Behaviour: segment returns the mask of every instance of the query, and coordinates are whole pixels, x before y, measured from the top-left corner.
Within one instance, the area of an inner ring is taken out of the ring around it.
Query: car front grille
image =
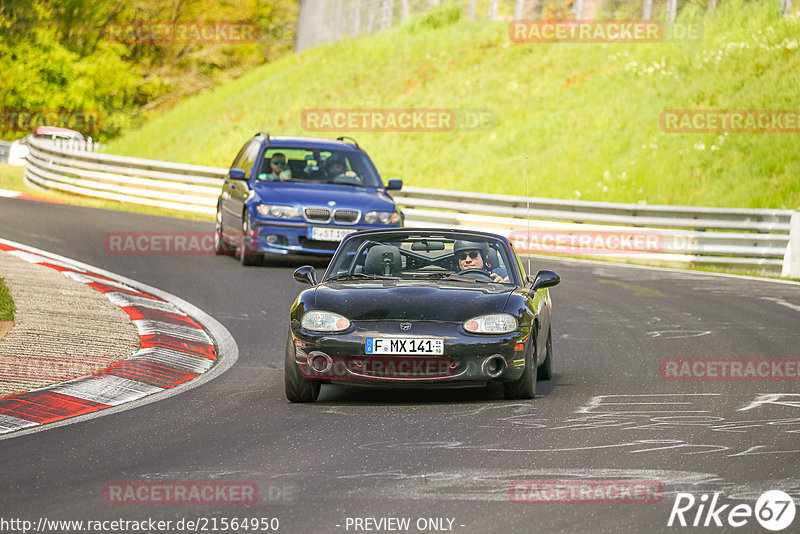
[[[335,222],[347,224],[353,224],[359,221],[361,213],[359,210],[343,209],[336,209],[333,216]]]
[[[306,220],[313,222],[328,222],[331,217],[331,211],[327,208],[315,208],[307,207],[303,209]]]

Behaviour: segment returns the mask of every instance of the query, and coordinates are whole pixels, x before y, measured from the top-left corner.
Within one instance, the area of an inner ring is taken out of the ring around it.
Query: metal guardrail
[[[8,162],[9,151],[12,143],[8,141],[0,140],[0,164],[4,164]]]
[[[789,247],[790,229],[800,237],[800,211],[769,209],[743,209],[625,204],[485,194],[414,187],[406,187],[393,195],[398,204],[403,206],[408,226],[457,227],[483,229],[510,236],[520,252],[559,253],[674,265],[704,264],[800,277],[800,245],[793,256]],[[81,195],[142,205],[211,215],[215,213],[220,188],[228,169],[166,162],[98,153],[95,146],[84,143],[33,139],[29,143],[30,152],[25,169],[25,180],[36,186]],[[597,249],[597,240],[620,244],[620,236],[633,245]]]

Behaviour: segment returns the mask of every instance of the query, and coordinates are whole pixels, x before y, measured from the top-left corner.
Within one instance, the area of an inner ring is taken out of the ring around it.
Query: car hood
[[[337,313],[356,321],[393,320],[425,320],[461,322],[478,315],[503,312],[506,303],[514,288],[507,285],[443,281],[376,280],[355,281],[334,281],[321,284],[316,290],[315,299],[316,309]]]
[[[262,202],[283,204],[292,203],[296,205],[328,207],[330,202],[335,202],[335,208],[359,209],[363,211],[378,210],[392,211],[394,207],[393,200],[380,189],[372,187],[362,187],[338,184],[287,182],[267,182],[255,182],[253,189]]]

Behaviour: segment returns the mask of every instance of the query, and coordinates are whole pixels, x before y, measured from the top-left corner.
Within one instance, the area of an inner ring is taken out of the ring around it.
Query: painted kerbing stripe
[[[93,374],[35,390],[0,398],[0,434],[65,419],[115,406],[175,387],[188,381],[211,369],[216,359],[216,350],[211,339],[199,323],[173,305],[155,296],[132,288],[118,281],[81,269],[62,261],[0,243],[0,249],[27,262],[51,268],[74,280],[100,292],[127,314],[138,330],[141,348],[128,358],[117,361]]]
[[[109,366],[101,375],[108,374],[118,377],[126,378],[135,381],[162,388],[171,388],[176,386],[198,376],[198,373],[190,373],[175,369],[158,363],[139,360],[137,361],[121,360]]]
[[[161,347],[153,347],[142,349],[127,360],[141,360],[162,363],[187,372],[191,372],[200,374],[210,369],[213,365],[213,360],[195,355]]]
[[[166,335],[174,337],[207,344],[211,344],[211,339],[207,336],[203,330],[193,326],[185,326],[167,323],[160,321],[155,321],[144,319],[132,321],[138,330],[140,336],[155,335]]]
[[[39,425],[38,423],[15,417],[4,414],[0,414],[0,434]]]
[[[112,406],[135,400],[147,395],[158,392],[165,389],[117,376],[109,375],[94,375],[89,377],[74,380],[46,388],[48,390]]]
[[[164,301],[151,299],[118,292],[109,292],[104,295],[114,304],[122,308],[136,308],[141,309],[143,308],[159,310],[169,312],[180,312],[176,307],[169,303]]]
[[[141,320],[158,321],[163,323],[167,323],[179,326],[190,327],[198,329],[202,328],[200,324],[186,315],[178,311],[170,311],[139,307],[130,306],[126,306],[121,309],[134,321]]]
[[[46,390],[37,390],[28,393],[6,397],[0,399],[0,414],[11,416],[41,424],[98,410],[110,406],[89,400]]]

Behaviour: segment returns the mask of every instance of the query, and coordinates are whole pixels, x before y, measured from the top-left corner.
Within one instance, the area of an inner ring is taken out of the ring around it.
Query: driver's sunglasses
[[[272,163],[278,165],[284,165],[285,163],[285,161],[277,161],[273,160]]]
[[[471,251],[473,252],[463,253],[459,253],[457,257],[458,261],[463,261],[467,259],[468,256],[471,259],[477,259],[480,253],[477,251]]]

